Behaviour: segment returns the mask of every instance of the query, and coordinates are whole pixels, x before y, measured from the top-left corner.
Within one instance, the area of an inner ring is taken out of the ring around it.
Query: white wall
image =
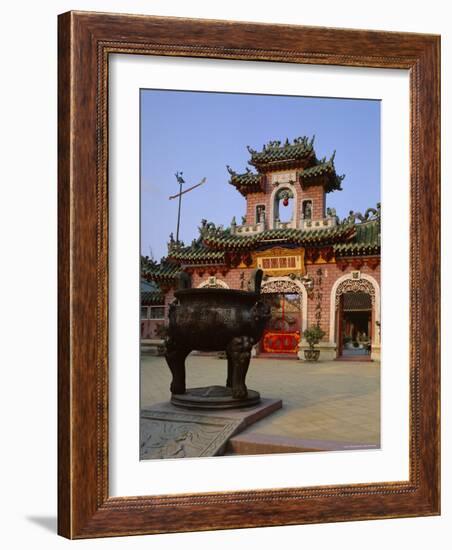
[[[0,489],[1,493],[2,543],[5,548],[34,547],[56,548],[74,544],[55,536],[56,494],[56,124],[56,14],[72,9],[137,13],[388,30],[442,33],[443,106],[443,182],[451,181],[450,165],[444,152],[451,150],[450,108],[452,60],[451,43],[452,37],[451,16],[447,11],[448,2],[438,0],[403,2],[384,0],[377,2],[343,1],[288,2],[231,1],[227,2],[159,0],[61,1],[51,0],[46,2],[7,2],[2,7],[2,80],[0,90],[1,173],[0,230],[1,253],[0,290],[0,346],[2,373],[0,400],[2,425]],[[450,435],[443,438],[443,517],[259,529],[90,541],[82,543],[84,548],[104,547],[161,548],[184,544],[188,547],[243,548],[248,545],[264,548],[276,547],[355,548],[378,549],[401,545],[415,549],[428,547],[447,548],[446,537],[451,531],[451,491],[450,396],[452,388],[450,369],[447,363],[443,372],[443,425]],[[443,203],[446,213],[452,203],[451,185],[444,185]],[[452,215],[445,215],[443,242],[450,236]],[[451,297],[445,276],[444,311],[450,305]],[[447,312],[444,316],[444,334],[448,335],[452,329]],[[450,357],[450,338],[443,338],[445,356]],[[450,266],[450,252],[444,247],[443,266]]]

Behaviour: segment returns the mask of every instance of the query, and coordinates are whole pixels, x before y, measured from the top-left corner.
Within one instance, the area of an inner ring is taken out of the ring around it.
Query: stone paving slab
[[[354,444],[370,444],[380,446],[380,362],[321,361],[312,364],[286,359],[273,360],[253,358],[247,375],[247,385],[260,393],[262,397],[281,398],[284,406],[269,417],[260,420],[244,430],[243,434],[257,434],[301,439],[333,441]],[[142,357],[141,370],[141,394],[142,408],[170,399],[169,387],[171,376],[164,357]],[[226,361],[214,357],[188,356],[187,361],[187,386],[203,386],[226,383]]]

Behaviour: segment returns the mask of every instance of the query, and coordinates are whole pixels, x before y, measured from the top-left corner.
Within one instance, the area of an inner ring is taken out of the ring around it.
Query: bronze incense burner
[[[258,393],[247,389],[245,380],[250,362],[252,348],[261,338],[265,327],[270,317],[270,307],[260,299],[260,290],[262,278],[262,270],[254,270],[250,284],[250,291],[236,290],[220,288],[183,288],[175,292],[175,301],[170,305],[168,334],[165,357],[173,377],[170,388],[172,393],[172,403],[191,408],[227,408],[255,404],[260,398]],[[225,351],[227,359],[227,378],[225,387],[217,386],[187,390],[185,378],[185,359],[192,350],[203,351]]]

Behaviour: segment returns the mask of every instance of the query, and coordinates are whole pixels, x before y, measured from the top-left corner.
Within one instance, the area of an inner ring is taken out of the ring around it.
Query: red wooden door
[[[297,353],[301,336],[300,331],[301,321],[300,317],[301,313],[300,298],[299,294],[272,294],[267,297],[270,304],[272,316],[267,328],[264,333],[262,343],[262,351],[266,353]]]

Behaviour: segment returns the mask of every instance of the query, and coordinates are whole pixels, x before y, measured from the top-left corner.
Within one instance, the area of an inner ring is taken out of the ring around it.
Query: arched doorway
[[[303,289],[296,283],[288,278],[280,278],[264,282],[262,288],[262,299],[270,305],[272,316],[263,335],[260,347],[260,352],[264,354],[284,354],[297,355],[303,329]]]
[[[276,185],[271,194],[269,204],[270,211],[267,220],[271,229],[275,229],[283,227],[289,227],[296,228],[298,225],[298,219],[301,214],[298,210],[298,199],[296,186],[281,186]]]
[[[376,328],[378,318],[376,308],[376,284],[365,278],[347,278],[339,283],[334,293],[335,323],[335,338],[338,358],[364,360],[371,358],[372,347],[379,339]]]
[[[289,223],[293,221],[294,215],[294,195],[291,189],[285,188],[279,189],[274,198],[274,223],[275,227],[279,222],[285,223]]]

